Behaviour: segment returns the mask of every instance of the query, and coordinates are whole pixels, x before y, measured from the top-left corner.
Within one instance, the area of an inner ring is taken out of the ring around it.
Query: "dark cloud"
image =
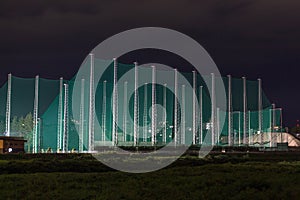
[[[177,30],[191,36],[204,46],[211,55],[224,75],[231,74],[238,77],[244,75],[251,79],[263,78],[264,88],[271,100],[284,108],[286,123],[291,125],[298,117],[300,94],[296,93],[298,83],[300,54],[300,42],[299,38],[300,32],[300,2],[289,0],[284,1],[258,0],[233,0],[229,1],[219,0],[202,1],[194,0],[179,1],[169,0],[128,0],[124,1],[118,0],[91,0],[87,1],[77,0],[56,1],[50,0],[37,1],[33,0],[22,1],[12,0],[0,1],[0,80],[2,84],[6,79],[6,73],[12,72],[16,75],[28,77],[39,74],[43,77],[52,78],[58,78],[62,76],[70,78],[75,74],[82,61],[89,51],[106,38],[121,31],[133,28],[147,26],[159,26]]]

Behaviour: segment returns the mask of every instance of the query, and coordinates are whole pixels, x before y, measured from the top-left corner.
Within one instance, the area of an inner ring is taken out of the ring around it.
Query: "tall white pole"
[[[143,119],[143,142],[146,142],[147,140],[147,136],[148,134],[147,135],[148,130],[147,126],[148,118],[148,105],[147,98],[148,94],[147,89],[148,86],[147,83],[145,83],[144,88],[144,104]]]
[[[211,73],[212,81],[212,86],[211,103],[211,125],[212,141],[212,145],[215,145],[215,101],[216,103],[215,98],[215,77],[214,73]]]
[[[38,74],[35,78],[35,94],[34,103],[33,126],[33,153],[38,153],[38,121],[38,112],[39,94],[39,77]]]
[[[37,127],[38,133],[38,141],[37,150],[38,148],[37,152],[40,152],[41,150],[42,143],[42,139],[41,128],[42,122],[41,118],[39,118],[37,119],[38,123],[38,129]]]
[[[274,103],[273,102],[272,107],[270,110],[270,129],[269,133],[270,143],[270,147],[273,147],[274,142],[274,138],[272,136],[276,134],[274,134],[275,118],[275,107],[276,107]]]
[[[165,108],[166,112],[163,112],[163,126],[164,124],[163,131],[163,143],[166,143],[167,133],[167,84],[164,84],[163,93],[163,107]]]
[[[6,131],[5,129],[6,136],[10,136],[11,135],[10,130],[11,120],[10,122],[11,118],[11,90],[12,78],[12,74],[8,74],[8,81],[7,92],[7,96],[6,113]]]
[[[238,128],[238,135],[239,147],[241,144],[241,113],[242,112],[238,111],[238,117],[239,121]]]
[[[186,98],[185,95],[185,85],[182,85],[182,103],[181,108],[182,106],[182,112],[181,117],[182,115],[182,126],[181,131],[182,129],[181,134],[182,134],[181,137],[181,144],[185,145],[185,140],[186,130],[185,132],[186,126],[186,113],[185,108],[186,104],[185,99]]]
[[[200,112],[199,116],[200,126],[199,125],[200,132],[200,142],[198,143],[202,144],[203,140],[203,86],[200,86],[199,92],[199,96],[200,104],[199,102]]]
[[[94,122],[95,106],[95,102],[94,83],[94,54],[90,53],[90,75],[89,99],[89,123],[88,130],[89,136],[88,151],[90,152],[94,150]]]
[[[105,79],[103,82],[103,95],[102,100],[103,98],[102,111],[102,140],[103,142],[106,141],[106,119],[107,105],[107,101],[106,103],[107,99],[106,90],[107,81]]]
[[[247,145],[247,93],[246,78],[244,77],[242,77],[243,81],[243,144],[246,145]]]
[[[114,63],[114,78],[113,83],[114,88],[113,91],[113,117],[112,132],[113,144],[115,147],[118,143],[118,135],[117,131],[118,127],[117,128],[118,116],[118,87],[117,82],[118,68],[117,59],[115,58],[113,59]]]
[[[68,110],[69,104],[68,106],[69,102],[68,98],[69,96],[68,84],[64,84],[64,112],[63,129],[63,152],[66,153],[68,152],[68,136],[69,120],[69,108]]]
[[[192,133],[193,141],[193,145],[197,144],[196,143],[196,136],[197,132],[196,127],[197,129],[196,124],[197,119],[196,100],[197,102],[196,97],[196,72],[194,71],[192,71],[193,75],[193,111],[192,111],[193,116],[192,127],[193,125]]]
[[[253,139],[253,137],[251,135],[251,113],[249,109],[248,114],[248,139],[249,137],[248,144],[249,146],[254,143],[252,141]]]
[[[137,62],[134,63],[135,67],[135,76],[134,93],[134,146],[136,146],[138,145],[139,131],[139,111],[138,94],[138,66]]]
[[[174,145],[176,146],[178,142],[178,73],[177,69],[174,69],[174,90],[175,94],[174,99]]]
[[[83,148],[84,144],[83,143],[84,127],[84,106],[85,102],[84,101],[85,85],[85,79],[81,79],[81,90],[80,107],[80,112],[79,129],[79,152],[83,152]]]
[[[218,146],[220,142],[220,134],[221,136],[220,129],[220,108],[216,108],[218,109],[215,111],[217,111],[216,116],[216,127],[217,131],[216,129],[217,135],[217,137],[216,140]]]
[[[127,105],[128,107],[127,103],[128,95],[127,97],[128,89],[128,83],[126,80],[124,83],[124,94],[123,109],[123,141],[126,142],[127,132]]]
[[[156,83],[156,70],[155,66],[152,66],[152,104],[151,102],[152,106],[152,111],[151,116],[152,120],[151,127],[152,125],[151,130],[152,139],[151,143],[152,141],[152,145],[153,147],[156,143],[156,110],[155,106],[156,102],[156,91],[155,87]]]
[[[270,134],[273,134],[275,138],[275,142],[274,143],[274,138],[273,140],[273,144],[275,144],[276,141],[277,143],[277,133],[275,133],[276,119],[276,107],[274,103],[273,106],[273,120],[272,133]]]
[[[283,135],[282,131],[283,127],[281,126],[283,126],[282,115],[282,108],[279,108],[280,112],[280,142],[283,143],[283,140],[282,135]]]
[[[232,109],[233,111],[232,106],[232,84],[231,75],[226,76],[228,77],[228,145],[231,146],[232,146]]]
[[[263,136],[262,123],[262,106],[263,108],[262,101],[262,80],[260,79],[258,79],[258,132],[260,135],[260,142],[262,146],[263,144],[263,140],[264,140]]]
[[[58,108],[58,119],[57,136],[57,151],[62,150],[62,143],[63,127],[63,123],[62,125],[63,119],[63,87],[63,79],[61,76],[59,83],[59,91]]]

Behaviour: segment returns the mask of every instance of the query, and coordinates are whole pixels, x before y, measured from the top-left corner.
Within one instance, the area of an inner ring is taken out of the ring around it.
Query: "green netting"
[[[273,119],[272,117],[273,125],[274,127],[273,128],[274,130],[272,131],[277,132],[281,132],[283,127],[282,126],[282,110],[280,109],[274,109],[276,110],[271,110],[273,111],[272,115]]]
[[[6,104],[6,100],[5,96],[6,98],[7,88],[7,83],[5,83],[0,89],[0,96],[3,98],[0,98],[0,133],[4,133],[5,131],[5,120]]]
[[[190,144],[193,140],[193,120],[196,120],[196,144],[211,143],[213,138],[209,137],[204,141],[213,122],[211,97],[208,92],[211,87],[211,76],[204,76],[196,75],[196,96],[198,103],[202,100],[202,107],[196,106],[196,119],[193,119],[194,108],[192,104],[193,91],[189,88],[193,87],[193,73],[179,73],[178,79],[177,114],[177,119],[175,123],[174,84],[174,72],[157,69],[157,80],[164,80],[164,77],[168,77],[169,82],[156,83],[155,101],[158,106],[156,121],[156,144],[160,145],[171,142],[175,136],[175,124],[178,124],[178,144]],[[221,94],[220,89],[216,87],[216,103],[214,125],[216,133],[215,142],[219,145],[227,145],[231,139],[233,145],[253,145],[258,134],[275,132],[281,130],[281,109],[272,109],[269,101],[262,92],[262,111],[258,112],[258,81],[246,81],[247,103],[246,113],[244,115],[243,90],[243,79],[232,78],[232,112],[230,117],[226,106],[219,106],[222,95],[228,96],[228,77],[215,77],[215,85],[224,84],[225,94]],[[61,149],[58,145],[58,130],[59,124],[63,125],[64,120],[68,122],[67,127],[68,138],[67,142],[68,150],[79,149],[80,129],[83,133],[83,151],[89,150],[89,137],[88,133],[89,117],[89,85],[90,81],[89,71],[79,79],[84,79],[83,98],[82,107],[72,108],[73,90],[75,83],[75,77],[68,81],[64,80],[64,84],[68,84],[69,92],[67,99],[68,107],[64,105],[65,98],[63,90],[60,97],[59,80],[53,80],[39,79],[39,104],[38,115],[40,119],[38,124],[40,149]],[[110,145],[112,140],[113,110],[112,100],[113,86],[114,62],[95,59],[94,64],[96,70],[103,68],[104,63],[111,63],[95,86],[96,90],[95,97],[95,117],[94,136],[95,146]],[[26,150],[32,150],[32,119],[34,100],[35,79],[12,77],[11,116],[11,135],[24,136],[28,141]],[[133,124],[134,112],[134,77],[134,65],[130,65],[118,63],[118,105],[118,123],[117,132],[119,145],[133,145],[134,137],[134,128]],[[139,145],[149,145],[151,141],[151,116],[152,86],[151,81],[152,67],[139,67],[139,79],[140,85],[138,91],[138,122],[139,128],[138,135],[144,137],[139,137],[138,141]],[[0,132],[5,133],[5,124],[7,87],[7,83],[0,88]],[[166,122],[165,122],[162,106],[166,106]],[[88,58],[83,65],[89,67],[91,63]],[[60,103],[61,103],[61,121],[58,120]],[[67,118],[64,117],[64,110],[67,110]],[[74,113],[81,113],[81,119]],[[124,77],[129,72],[132,76]],[[75,96],[81,101],[81,96]],[[202,93],[199,92],[202,85]],[[63,141],[63,135],[59,135]],[[166,83],[168,88],[163,87]],[[184,119],[180,117],[184,114]],[[185,105],[181,104],[184,100]],[[207,80],[207,86],[204,80]]]

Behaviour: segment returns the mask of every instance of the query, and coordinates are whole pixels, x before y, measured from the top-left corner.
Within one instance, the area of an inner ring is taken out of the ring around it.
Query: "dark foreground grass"
[[[143,174],[132,174],[109,170],[103,170],[106,168],[100,164],[101,170],[97,171],[96,163],[93,159],[72,157],[68,158],[55,157],[47,160],[46,158],[29,158],[0,160],[0,166],[3,168],[8,167],[12,162],[15,166],[15,170],[21,169],[21,166],[31,162],[46,162],[48,166],[59,163],[51,172],[45,172],[44,166],[42,166],[43,170],[33,169],[21,172],[9,170],[1,171],[0,180],[0,187],[1,199],[299,199],[300,195],[300,161],[290,161],[276,160],[266,161],[249,160],[248,156],[233,159],[229,156],[218,155],[201,160],[191,157],[183,158],[172,166],[162,170],[155,172]],[[88,160],[93,167],[91,168],[85,164]],[[68,172],[67,168],[63,166],[73,165]],[[76,171],[76,164],[80,168]],[[89,170],[83,170],[84,166]],[[60,166],[64,169],[60,171]]]

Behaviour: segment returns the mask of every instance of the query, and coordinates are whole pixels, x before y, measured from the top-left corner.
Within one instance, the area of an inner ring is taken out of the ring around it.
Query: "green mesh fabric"
[[[259,134],[258,85],[258,81],[247,80],[247,111],[245,120],[243,110],[243,79],[232,78],[232,98],[231,137],[233,144],[252,145],[253,138]],[[58,139],[59,80],[50,80],[39,78],[39,134],[41,149],[58,149],[57,143]],[[113,82],[114,65],[112,61],[100,79],[95,85],[96,90],[95,99],[95,123],[99,122],[99,126],[95,126],[95,145],[105,145],[112,140],[112,104]],[[33,114],[34,90],[35,79],[12,77],[11,116],[11,135],[25,136],[28,140],[26,151],[32,150],[31,132],[25,128],[24,119],[29,113]],[[134,80],[122,79],[123,75],[133,69],[134,65],[118,63],[118,131],[119,145],[133,145],[133,135],[134,95]],[[138,112],[139,135],[145,135],[147,139],[139,138],[139,144],[146,145],[151,142],[151,109],[152,93],[151,76],[152,72],[150,67],[143,69],[148,77],[141,77],[142,81],[148,80],[149,84],[141,86],[138,90]],[[203,80],[211,80],[211,76],[201,76],[197,73],[196,80],[196,100],[200,102],[200,86],[203,86],[202,99],[202,107],[196,110],[197,132],[196,144],[200,144],[207,134],[211,121],[211,97],[208,91],[211,86],[211,81],[207,86]],[[184,76],[178,78],[178,124],[185,122],[185,136],[180,135],[179,143],[192,141],[192,118],[193,108],[190,103],[192,96],[191,91],[187,90],[184,97],[187,104],[182,105],[183,98],[182,90],[184,83],[193,86],[193,73],[179,73]],[[157,145],[163,145],[164,126],[166,129],[166,143],[171,142],[174,136],[174,93],[174,84],[168,84],[166,91],[166,126],[163,122],[162,115],[157,116],[157,128],[156,133]],[[261,117],[262,133],[269,133],[279,131],[281,127],[281,109],[271,109],[271,105],[264,92],[262,95],[262,107]],[[80,120],[73,117],[72,108],[72,91],[75,81],[75,76],[71,81],[64,80],[64,84],[68,84],[69,88],[68,105],[68,150],[79,149],[79,136]],[[217,140],[217,145],[228,145],[229,129],[229,114],[227,109],[215,107],[216,133],[220,136]],[[89,75],[84,78],[84,90],[83,135],[83,150],[88,150],[89,98]],[[0,130],[3,134],[5,130],[5,122],[7,82],[0,89]],[[156,104],[163,106],[164,85],[156,84]],[[215,77],[216,84],[224,83],[227,99],[228,95],[228,77]],[[170,77],[171,71],[157,70],[157,78]],[[102,60],[95,59],[94,64],[96,70],[104,65]],[[127,85],[127,94],[129,105],[124,105],[125,89]],[[218,90],[216,90],[216,106],[221,98]],[[127,109],[129,115],[125,123],[124,113]],[[185,112],[185,119],[180,118],[183,108]],[[202,113],[202,131],[200,127],[200,113]],[[83,65],[90,66],[90,62],[88,58]],[[104,108],[104,87],[106,95],[106,105]],[[243,144],[245,135],[247,144]],[[63,101],[62,110],[65,110]],[[80,112],[79,106],[76,112]],[[147,93],[145,100],[145,89]],[[243,126],[246,120],[246,127]],[[179,127],[180,132],[184,131]],[[65,99],[64,94],[61,99]]]
[[[0,98],[0,133],[4,133],[5,131],[5,120],[6,104],[6,99],[7,87],[7,83],[5,83],[0,89],[0,96],[3,98]]]

